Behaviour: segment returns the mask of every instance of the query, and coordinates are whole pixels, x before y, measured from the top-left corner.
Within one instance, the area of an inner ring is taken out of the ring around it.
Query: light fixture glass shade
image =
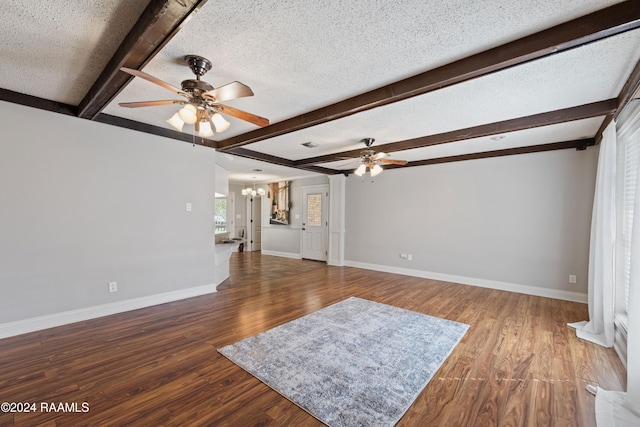
[[[178,111],[178,113],[180,117],[185,123],[189,124],[193,124],[196,122],[197,118],[197,111],[196,107],[190,104],[186,104],[185,106]]]
[[[203,137],[208,137],[214,135],[214,133],[212,129],[211,124],[208,120],[205,120],[200,122],[199,133],[198,131],[198,136]]]
[[[248,187],[249,188],[242,189],[242,194],[243,196],[247,196],[256,197],[257,195],[262,196],[266,194],[265,190],[261,188],[255,189],[255,186],[254,188]]]
[[[253,189],[250,187],[249,187],[242,190],[242,195],[244,196],[248,196],[255,197],[257,193],[255,189]]]
[[[383,168],[379,165],[377,164],[373,166],[370,171],[372,177],[374,177],[376,176],[383,171]]]
[[[184,124],[184,122],[180,117],[178,113],[175,113],[171,118],[167,120],[167,124],[168,123],[176,129],[181,132]]]
[[[354,173],[358,176],[363,176],[366,171],[366,167],[367,168],[365,164],[361,164],[355,171]]]
[[[217,113],[216,113],[212,115],[211,119],[215,127],[216,131],[220,133],[221,132],[225,131],[230,125],[230,124],[221,114]]]

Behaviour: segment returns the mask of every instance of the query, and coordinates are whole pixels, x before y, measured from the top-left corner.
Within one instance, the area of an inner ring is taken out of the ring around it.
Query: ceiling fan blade
[[[409,162],[406,160],[402,160],[384,159],[378,159],[379,162],[383,163],[401,165],[405,165]]]
[[[176,103],[183,103],[183,101],[177,100],[159,100],[155,101],[132,102],[118,103],[122,107],[133,108],[153,106],[168,105]]]
[[[229,115],[240,119],[254,124],[258,126],[263,127],[269,125],[269,120],[265,118],[231,107],[224,105],[219,104],[215,105],[216,109],[221,113]]]
[[[242,83],[236,81],[214,89],[203,94],[204,97],[207,98],[212,97],[214,102],[221,102],[238,98],[250,96],[253,96],[254,94],[250,88]]]
[[[139,77],[160,86],[173,92],[177,94],[183,95],[185,94],[182,90],[175,87],[151,75],[141,71],[125,67],[121,67],[120,70],[134,76]]]
[[[380,152],[373,156],[373,160],[377,160],[385,158],[389,156],[389,154],[382,152]]]
[[[344,164],[336,165],[337,168],[349,168],[355,166],[353,165],[357,165],[361,164],[361,161],[357,160],[349,162],[348,162]]]
[[[200,131],[200,124],[202,117],[202,116],[199,110],[198,111],[196,115],[196,121],[194,124],[196,133]]]

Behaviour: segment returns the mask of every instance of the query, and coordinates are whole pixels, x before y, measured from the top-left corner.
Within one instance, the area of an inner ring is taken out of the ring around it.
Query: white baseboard
[[[262,249],[264,250],[261,250],[261,254],[288,258],[297,259],[302,259],[302,258],[301,254],[275,251],[266,250]]]
[[[215,285],[216,288],[222,283],[230,277],[230,275],[228,274],[220,276],[218,276],[216,278],[217,282]]]
[[[346,266],[378,271],[436,280],[507,291],[531,295],[551,298],[583,303],[587,303],[587,294],[532,286],[470,277],[453,275],[410,269],[344,260]]]
[[[208,294],[217,292],[216,285],[205,285],[196,287],[122,301],[84,308],[27,319],[1,324],[0,325],[0,339],[73,323],[152,306]]]

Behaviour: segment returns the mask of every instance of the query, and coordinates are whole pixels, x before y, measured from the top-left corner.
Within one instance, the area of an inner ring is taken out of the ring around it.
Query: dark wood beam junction
[[[342,173],[341,171],[336,170],[313,165],[305,165],[295,166],[294,161],[287,159],[271,155],[258,152],[240,147],[226,151],[227,153],[250,159],[288,167],[330,175]]]
[[[9,90],[0,88],[0,100],[48,111],[67,115],[76,116],[77,114],[77,107],[71,105],[58,102],[21,93],[16,92]]]
[[[207,0],[151,0],[139,19],[123,41],[99,77],[80,103],[78,107],[78,117],[93,120],[116,95],[126,86],[133,77],[120,71],[120,67],[139,69],[143,67],[159,52],[200,8],[205,4]]]
[[[397,82],[373,90],[316,110],[243,134],[219,142],[218,149],[222,151],[311,127],[370,109],[386,105],[479,77],[593,42],[631,30],[640,28],[640,9],[638,0],[629,0],[500,46]]]
[[[615,111],[617,104],[617,98],[588,104],[522,117],[438,134],[425,136],[376,146],[376,151],[382,151],[388,153],[448,143],[506,133],[571,121],[607,115]],[[345,157],[358,157],[361,150],[350,150],[296,161],[294,164],[296,167],[304,165],[325,163],[340,160]]]
[[[607,126],[614,120],[615,120],[627,104],[632,100],[637,97],[640,90],[640,61],[638,61],[632,72],[622,88],[617,100],[617,106],[615,111],[607,115],[601,126],[596,134],[595,143],[598,144],[601,142],[603,133]]]

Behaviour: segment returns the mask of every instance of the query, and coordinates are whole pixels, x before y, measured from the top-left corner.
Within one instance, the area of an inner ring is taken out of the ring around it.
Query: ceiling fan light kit
[[[365,164],[361,164],[355,171],[354,173],[358,176],[362,176],[366,173],[367,169],[367,167]]]
[[[217,132],[222,132],[229,128],[230,124],[220,113],[214,113],[211,119],[215,127]]]
[[[197,119],[197,108],[191,104],[187,104],[178,111],[179,118],[185,123],[190,124],[194,124]]]
[[[379,163],[384,163],[402,165],[407,165],[407,160],[398,160],[386,159],[389,155],[383,152],[377,153],[370,148],[375,140],[374,138],[365,138],[360,141],[368,148],[362,151],[358,160],[357,161],[361,163],[354,172],[356,176],[363,176],[368,170],[373,178],[378,175],[384,170]]]
[[[155,77],[141,71],[123,67],[121,71],[146,80],[171,91],[178,95],[183,96],[187,100],[167,100],[119,103],[121,107],[134,108],[174,104],[182,105],[178,112],[171,116],[166,122],[182,133],[185,124],[193,125],[199,137],[208,137],[224,131],[229,128],[230,124],[223,116],[223,114],[229,115],[262,127],[269,124],[268,119],[221,104],[220,102],[253,95],[252,91],[248,86],[236,81],[217,88],[199,78],[212,68],[211,62],[203,57],[189,54],[184,58],[196,78],[182,81],[179,89]]]
[[[203,137],[208,137],[214,135],[214,132],[209,121],[206,121],[202,120],[200,124],[198,132],[198,136]]]
[[[183,126],[185,122],[181,119],[178,112],[176,112],[171,118],[167,120],[167,124],[168,123],[176,129],[181,132],[182,132]]]

